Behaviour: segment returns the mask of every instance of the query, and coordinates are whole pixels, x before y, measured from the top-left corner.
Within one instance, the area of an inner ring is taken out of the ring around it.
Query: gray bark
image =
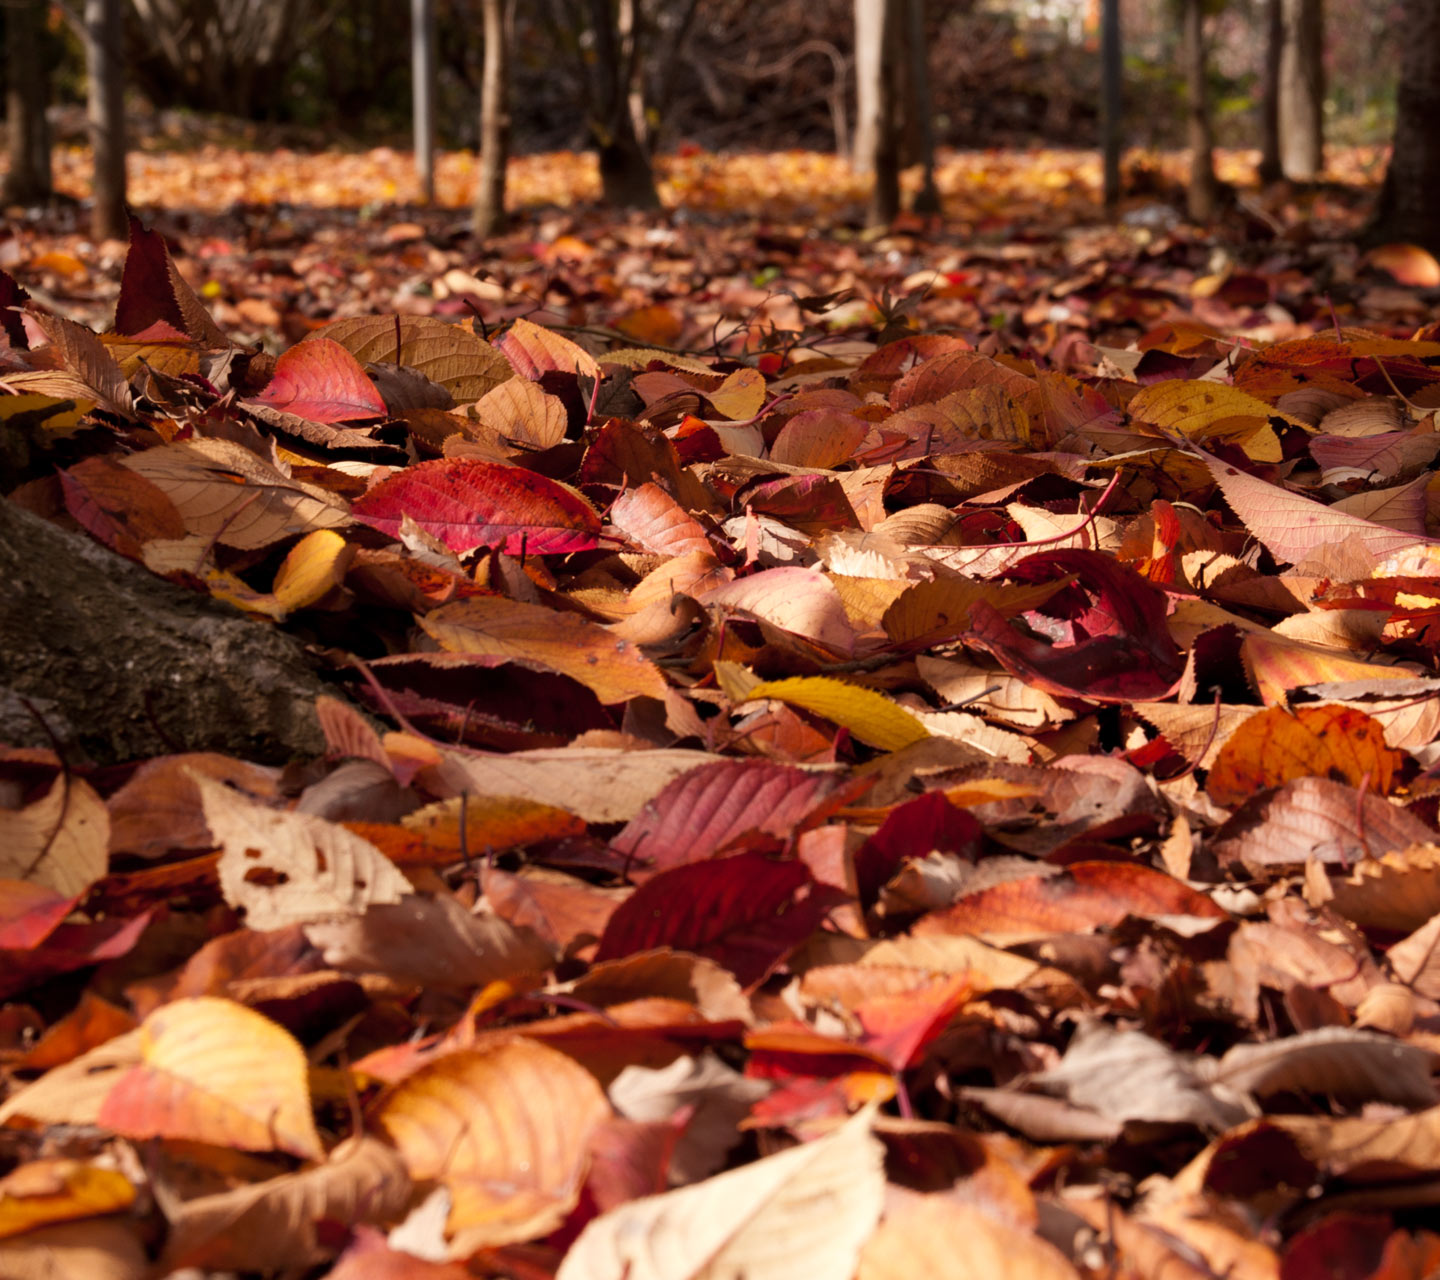
[[[93,239],[125,238],[128,232],[126,205],[126,143],[124,130],[123,23],[121,0],[85,0],[83,12],[88,84],[88,118],[94,166],[91,232]]]
[[[1324,31],[1323,0],[1282,0],[1283,34],[1279,73],[1279,127],[1281,164],[1285,176],[1295,181],[1315,181],[1323,168],[1323,106],[1324,100],[1323,39]]]
[[[1121,196],[1121,162],[1123,95],[1123,74],[1120,0],[1102,0],[1101,17],[1101,82],[1100,125],[1103,180],[1102,189],[1105,208],[1113,213]]]
[[[604,203],[617,208],[658,209],[660,205],[648,152],[637,137],[629,99],[633,60],[641,55],[634,43],[627,49],[623,44],[608,0],[590,0],[589,9],[595,44],[593,111],[590,123],[597,147]]]
[[[1259,112],[1261,157],[1258,168],[1259,181],[1266,184],[1274,182],[1282,176],[1280,153],[1279,108],[1279,86],[1284,34],[1283,0],[1265,0],[1265,55],[1261,77]]]
[[[939,214],[942,210],[942,202],[935,178],[935,152],[933,108],[929,79],[928,48],[925,38],[925,0],[904,0],[906,12],[905,42],[910,78],[910,102],[918,139],[922,169],[922,185],[914,200],[913,211],[918,214]]]
[[[509,33],[507,28],[505,0],[483,0],[484,59],[482,72],[480,129],[481,151],[474,214],[474,228],[477,234],[487,236],[498,234],[503,228],[506,216],[505,195],[509,142],[508,78]]]
[[[1216,214],[1218,196],[1213,157],[1213,133],[1208,96],[1207,57],[1202,0],[1184,0],[1182,17],[1184,54],[1188,99],[1188,134],[1191,156],[1187,202],[1189,218],[1198,223],[1208,223]]]
[[[1440,256],[1440,132],[1435,123],[1440,117],[1440,6],[1433,0],[1405,0],[1400,14],[1404,40],[1393,152],[1374,219],[1364,237],[1372,243],[1405,242],[1417,244]]]
[[[10,0],[5,16],[7,93],[6,98],[9,167],[0,191],[0,201],[29,204],[47,202],[53,192],[50,138],[46,116],[49,93],[48,63],[43,43],[43,23],[46,6],[42,0]]]
[[[412,99],[413,131],[415,160],[422,202],[432,204],[435,198],[435,140],[436,36],[434,0],[411,0]]]
[[[69,532],[5,500],[0,500],[0,575],[6,583],[7,607],[0,611],[0,736],[15,743],[48,744],[48,735],[23,708],[22,697],[37,707],[50,731],[96,763],[112,763],[181,750],[213,750],[252,760],[278,762],[323,751],[325,745],[313,709],[317,694],[336,692],[308,666],[300,642],[273,626],[253,620],[203,594],[178,587],[79,534]]]

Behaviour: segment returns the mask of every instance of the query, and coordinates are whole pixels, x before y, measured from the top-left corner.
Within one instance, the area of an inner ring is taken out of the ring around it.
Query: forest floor
[[[610,1280],[760,1274],[780,1280],[1297,1280],[1429,1280],[1440,1267],[1440,665],[1440,264],[1419,249],[1355,247],[1378,174],[1374,152],[1337,152],[1329,184],[1256,190],[1246,156],[1220,157],[1233,191],[1215,228],[1186,225],[1177,159],[1132,157],[1133,193],[1113,223],[1099,214],[1093,155],[1047,151],[946,155],[943,217],[865,230],[859,184],[829,156],[678,156],[659,165],[666,211],[637,217],[598,208],[588,157],[517,160],[513,229],[483,242],[467,226],[468,157],[442,159],[439,207],[420,208],[403,153],[247,153],[218,146],[133,156],[131,242],[89,243],[79,203],[12,217],[0,238],[0,705],[13,745],[0,745],[0,1276],[328,1276],[330,1280]],[[61,189],[84,196],[84,153],[61,153]]]
[[[593,155],[557,153],[516,158],[509,173],[512,231],[482,245],[469,233],[466,207],[475,176],[471,153],[441,153],[437,167],[437,204],[421,207],[411,157],[401,151],[259,152],[210,143],[197,150],[139,150],[130,158],[130,198],[141,219],[165,233],[182,272],[236,339],[279,347],[329,319],[379,310],[482,318],[489,325],[524,314],[547,323],[620,330],[685,350],[740,326],[799,329],[801,317],[791,298],[849,292],[849,304],[825,323],[841,330],[887,291],[925,326],[988,331],[1009,348],[1047,354],[1066,338],[1120,346],[1177,308],[1240,337],[1274,341],[1326,320],[1404,333],[1426,317],[1430,267],[1404,254],[1364,258],[1351,243],[1367,216],[1385,160],[1376,148],[1333,149],[1325,185],[1257,189],[1252,152],[1219,152],[1217,168],[1228,195],[1218,225],[1199,231],[1183,221],[1183,155],[1134,152],[1126,161],[1127,198],[1112,223],[1099,207],[1099,162],[1092,151],[942,152],[936,176],[945,210],[939,219],[902,218],[889,234],[863,230],[864,183],[834,156],[810,151],[725,156],[690,151],[659,158],[656,176],[665,211],[648,219],[602,209]],[[13,218],[0,262],[40,300],[102,328],[118,291],[124,244],[89,245],[83,208],[64,206]],[[56,189],[77,200],[88,194],[88,151],[72,146],[56,153]]]

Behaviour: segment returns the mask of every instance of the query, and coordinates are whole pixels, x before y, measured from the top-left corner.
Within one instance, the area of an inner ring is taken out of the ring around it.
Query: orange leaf
[[[283,1150],[307,1159],[318,1159],[323,1152],[310,1108],[307,1063],[303,1049],[285,1029],[245,1006],[215,996],[178,1000],[151,1013],[140,1029],[141,1062],[125,1071],[111,1087],[100,1108],[98,1123],[128,1137],[185,1139],[247,1150]]]
[[[485,1051],[451,1053],[425,1066],[404,1080],[381,1104],[378,1121],[395,1144],[414,1180],[439,1180],[452,1192],[449,1230],[457,1235],[456,1252],[536,1238],[555,1228],[578,1200],[591,1131],[612,1112],[598,1081],[569,1057],[532,1040],[517,1038]]]
[[[1228,808],[1241,804],[1252,795],[1299,777],[1314,776],[1344,779],[1357,788],[1366,782],[1377,794],[1388,795],[1396,772],[1405,757],[1386,746],[1381,725],[1362,711],[1333,704],[1299,706],[1294,712],[1276,706],[1256,713],[1236,729],[1221,749],[1209,773],[1206,789],[1214,803]]]

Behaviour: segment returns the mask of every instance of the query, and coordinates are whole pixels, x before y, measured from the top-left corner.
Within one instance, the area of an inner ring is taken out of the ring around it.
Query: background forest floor
[[[550,325],[619,329],[636,341],[687,349],[764,345],[804,325],[798,298],[841,294],[825,323],[837,332],[873,323],[888,294],[925,328],[946,327],[992,339],[1001,348],[1048,358],[1062,368],[1094,359],[1086,344],[1122,347],[1177,312],[1246,340],[1273,341],[1340,323],[1408,336],[1434,309],[1435,263],[1423,255],[1362,256],[1351,243],[1368,213],[1385,160],[1381,148],[1331,149],[1328,183],[1311,188],[1255,186],[1253,152],[1220,152],[1216,161],[1231,196],[1220,224],[1202,231],[1183,221],[1184,155],[1135,152],[1125,161],[1127,197],[1114,224],[1103,217],[1095,152],[1050,150],[942,153],[937,173],[945,217],[927,222],[905,217],[887,234],[863,231],[864,182],[832,155],[810,152],[722,155],[690,149],[658,159],[657,181],[666,212],[647,218],[600,208],[593,155],[565,152],[515,158],[509,174],[512,232],[482,244],[470,233],[466,205],[474,180],[474,156],[461,151],[438,156],[436,207],[419,206],[411,155],[389,148],[355,151],[247,150],[213,141],[192,150],[167,148],[156,134],[130,158],[130,198],[142,220],[165,233],[183,273],[230,333],[278,349],[332,318],[387,310],[460,317],[477,312],[487,325],[526,315]],[[12,212],[0,262],[39,300],[100,329],[111,321],[125,246],[88,244],[80,206]],[[88,195],[88,151],[70,146],[56,153],[56,189],[77,201]]]

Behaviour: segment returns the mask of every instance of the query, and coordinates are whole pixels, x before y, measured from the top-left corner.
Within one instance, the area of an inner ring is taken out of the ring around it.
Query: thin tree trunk
[[[1121,168],[1121,137],[1123,106],[1123,72],[1120,0],[1102,0],[1100,40],[1102,88],[1100,110],[1100,123],[1104,205],[1108,213],[1115,211],[1122,193]]]
[[[898,215],[900,206],[897,66],[901,33],[899,5],[903,0],[854,0],[857,83],[857,121],[854,169],[874,176],[868,215],[870,225],[888,225]]]
[[[1265,0],[1265,54],[1261,77],[1260,108],[1260,144],[1261,156],[1258,169],[1259,180],[1268,185],[1283,176],[1280,155],[1280,71],[1284,38],[1283,0]]]
[[[84,0],[84,21],[88,82],[88,119],[94,160],[93,199],[91,234],[95,240],[125,237],[129,228],[126,207],[126,145],[124,133],[123,22],[121,0]]]
[[[0,199],[8,203],[36,204],[47,202],[53,192],[50,138],[46,116],[49,94],[49,70],[43,42],[43,23],[46,6],[42,0],[11,0],[6,13],[6,103],[9,168],[0,191]]]
[[[474,228],[477,234],[487,236],[499,234],[506,221],[505,194],[509,142],[508,81],[509,40],[504,0],[483,0],[484,56],[481,95],[481,157],[474,215]]]
[[[854,31],[856,90],[856,118],[850,166],[856,174],[864,175],[872,172],[883,126],[882,99],[885,0],[854,0]]]
[[[1371,243],[1402,242],[1415,243],[1440,256],[1440,132],[1435,122],[1440,119],[1440,6],[1433,0],[1405,0],[1400,14],[1404,39],[1393,152],[1374,218],[1364,237]]]
[[[1213,219],[1217,206],[1217,188],[1213,159],[1213,133],[1208,100],[1207,61],[1202,0],[1184,0],[1183,18],[1184,30],[1184,51],[1188,97],[1188,132],[1191,156],[1187,204],[1190,218],[1197,223],[1207,223]]]
[[[1282,166],[1286,177],[1296,181],[1315,181],[1323,168],[1323,103],[1324,99],[1323,38],[1324,29],[1323,0],[1282,0],[1284,30],[1279,77],[1279,125]]]
[[[914,200],[913,212],[924,215],[939,214],[942,210],[942,202],[935,178],[935,147],[933,113],[928,64],[928,48],[925,38],[925,0],[904,0],[906,12],[906,51],[911,83],[911,96],[919,142],[922,170],[922,185]]]
[[[412,99],[413,129],[415,161],[422,203],[433,204],[435,197],[435,93],[436,72],[434,0],[411,0]]]
[[[628,93],[630,78],[617,35],[614,16],[607,0],[590,0],[589,6],[595,42],[595,65],[599,83],[595,114],[591,120],[591,133],[596,138],[603,199],[608,206],[620,208],[655,209],[660,207],[649,156],[637,137],[629,108]]]

